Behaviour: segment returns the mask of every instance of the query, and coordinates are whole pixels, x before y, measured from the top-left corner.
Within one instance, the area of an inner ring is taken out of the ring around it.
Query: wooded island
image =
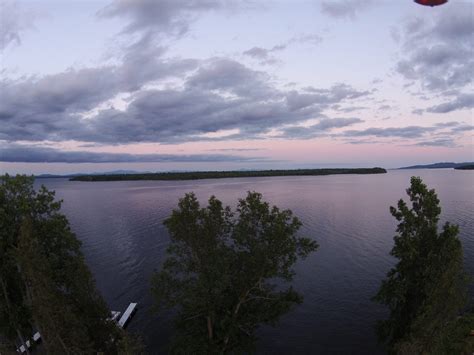
[[[347,174],[379,174],[386,173],[385,169],[378,167],[373,168],[358,168],[312,169],[276,170],[246,171],[210,171],[188,172],[171,172],[155,173],[133,174],[88,175],[83,175],[70,178],[71,181],[117,181],[140,180],[188,180],[209,179],[222,178],[255,177],[286,176],[315,176],[324,175]]]

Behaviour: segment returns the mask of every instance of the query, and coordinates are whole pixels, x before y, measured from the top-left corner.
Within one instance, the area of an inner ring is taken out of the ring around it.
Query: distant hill
[[[464,162],[460,163],[448,162],[439,162],[441,163],[436,163],[425,165],[417,165],[398,168],[401,169],[431,169],[450,168],[457,168],[463,166],[470,165],[474,165],[474,162]]]

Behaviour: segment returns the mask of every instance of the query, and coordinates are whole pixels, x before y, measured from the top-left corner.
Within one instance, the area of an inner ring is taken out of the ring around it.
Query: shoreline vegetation
[[[461,167],[470,166],[474,165],[474,162],[463,162],[459,163],[451,162],[441,162],[437,163],[420,165],[416,165],[398,168],[398,170],[419,169],[448,169],[452,168],[456,169]]]
[[[228,178],[251,177],[297,176],[317,176],[347,174],[383,174],[387,172],[384,168],[376,167],[372,168],[345,168],[323,169],[305,169],[283,170],[238,171],[208,171],[186,172],[171,172],[155,173],[133,174],[88,175],[75,176],[68,179],[71,181],[84,181],[88,182],[103,181],[123,181],[146,180],[194,180],[207,179]]]
[[[460,170],[474,170],[474,164],[469,164],[471,165],[465,165],[457,167],[456,167],[453,169]]]

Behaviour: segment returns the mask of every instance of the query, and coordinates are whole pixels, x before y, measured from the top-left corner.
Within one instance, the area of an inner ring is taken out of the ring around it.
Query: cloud
[[[305,127],[301,126],[296,126],[284,128],[281,135],[277,136],[278,138],[297,139],[308,139],[323,135],[335,128],[341,128],[364,122],[364,121],[358,118],[327,118],[319,121],[317,124]]]
[[[406,127],[400,127],[378,128],[370,128],[363,130],[351,130],[343,132],[342,135],[346,137],[361,137],[365,136],[386,137],[413,138],[418,138],[423,136],[426,134],[437,130],[437,127],[408,126]]]
[[[367,9],[375,2],[372,0],[327,0],[321,2],[321,11],[326,14],[334,18],[349,18],[354,19],[358,13]]]
[[[276,50],[274,46],[272,49],[267,49],[260,47],[252,47],[252,48],[243,52],[244,56],[245,55],[259,59],[267,59],[270,53]]]
[[[0,102],[0,139],[16,140],[25,139],[30,141],[48,139],[55,140],[72,139],[87,132],[90,122],[81,118],[82,113],[95,109],[102,103],[113,98],[120,93],[133,93],[142,88],[144,84],[169,77],[180,78],[197,66],[197,61],[176,59],[169,61],[161,58],[162,49],[155,49],[153,53],[145,51],[134,55],[126,55],[120,65],[78,69],[70,69],[62,73],[37,77],[30,77],[13,80],[4,79],[0,84],[2,95]],[[149,54],[146,60],[140,56]]]
[[[446,113],[463,109],[470,109],[474,108],[474,94],[459,94],[454,100],[441,104],[430,107],[425,111],[435,113]]]
[[[377,140],[372,139],[366,140],[356,139],[358,140],[354,140],[346,141],[346,143],[354,145],[358,145],[373,144],[387,144],[387,141]],[[390,143],[389,141],[388,143]]]
[[[463,90],[468,89],[472,82],[472,74],[474,70],[474,60],[472,42],[474,34],[474,22],[472,18],[472,4],[465,2],[453,2],[449,7],[433,16],[425,19],[412,18],[404,22],[400,30],[401,36],[401,57],[396,66],[397,72],[410,81],[416,81],[420,84],[423,91],[436,92],[452,91],[462,94]]]
[[[253,47],[248,50],[244,51],[243,54],[244,55],[251,57],[260,61],[260,64],[273,64],[277,62],[277,59],[271,54],[276,52],[281,51],[287,48],[287,47],[286,43],[282,45],[276,45],[269,49],[267,49],[260,47]]]
[[[456,121],[450,121],[448,122],[444,122],[436,123],[435,126],[438,127],[446,128],[447,127],[453,127],[461,125],[461,123]]]
[[[346,84],[335,84],[329,89],[318,89],[311,87],[304,88],[306,92],[300,92],[295,90],[291,91],[285,96],[290,110],[298,110],[318,104],[319,105],[327,105],[337,103],[346,100],[350,100],[370,95],[370,92],[366,91],[359,91]]]
[[[0,147],[0,161],[5,162],[44,163],[115,163],[150,162],[250,162],[269,161],[268,159],[257,157],[248,157],[232,155],[210,154],[177,155],[167,154],[136,154],[114,153],[102,153],[82,151],[63,151],[51,148],[32,146],[24,146],[16,144],[4,147]]]
[[[451,131],[453,133],[462,133],[472,131],[474,130],[474,126],[472,125],[465,124],[452,128]]]
[[[384,105],[380,105],[378,108],[379,111],[384,111],[393,109],[392,108],[392,106],[385,104]]]
[[[242,97],[270,97],[276,93],[275,89],[271,87],[269,82],[270,78],[268,74],[264,72],[253,70],[234,60],[223,58],[213,58],[213,59],[203,62],[198,71],[188,79],[187,84],[189,87],[201,90],[218,90],[227,92]]]
[[[185,141],[239,139],[251,138],[283,125],[294,124],[320,117],[322,112],[332,104],[339,104],[370,95],[368,91],[361,91],[344,84],[338,84],[326,89],[310,87],[302,91],[285,91],[278,88],[267,73],[251,69],[236,61],[224,58],[214,58],[202,61],[181,59],[167,60],[162,57],[163,49],[159,48],[146,60],[141,60],[148,52],[125,55],[120,65],[73,70],[37,78],[33,77],[1,81],[2,99],[0,103],[0,139],[12,141],[71,140],[87,142],[113,144],[141,142],[179,143]],[[230,129],[238,130],[238,134],[221,138],[208,138],[205,134]],[[145,87],[151,83],[154,87],[167,77],[180,82],[177,87],[155,88]],[[119,109],[112,105],[116,95],[128,94],[124,107]],[[108,107],[103,107],[103,103],[112,100]],[[82,115],[88,113],[87,119]]]
[[[316,34],[304,34],[293,37],[284,43],[274,46],[270,48],[257,47],[253,47],[243,52],[242,54],[250,57],[257,60],[262,64],[273,64],[279,61],[277,59],[273,54],[277,52],[283,51],[293,44],[302,43],[308,43],[312,45],[316,45],[322,42],[322,37]]]
[[[157,33],[163,33],[180,36],[189,31],[189,23],[194,21],[197,15],[207,12],[228,9],[230,6],[235,5],[233,1],[219,0],[162,0],[158,1],[154,0],[116,0],[98,12],[98,16],[106,18],[111,18],[118,17],[127,19],[129,24],[124,28],[123,33],[131,33],[151,31]]]
[[[356,111],[366,110],[370,107],[362,106],[356,106],[340,107],[342,106],[337,104],[330,107],[332,109],[339,112],[348,113]]]
[[[29,10],[24,9],[19,3],[18,1],[12,0],[2,0],[0,3],[0,51],[2,51],[10,45],[13,44],[21,45],[21,38],[23,33],[34,26],[34,22],[38,18],[37,14]]]
[[[424,140],[413,144],[419,146],[440,146],[451,147],[455,146],[455,137],[464,133],[464,132],[473,130],[474,126],[465,124],[462,122],[450,121],[446,122],[437,123],[432,126],[419,126],[391,127],[379,128],[373,127],[362,130],[347,130],[341,133],[335,134],[332,136],[337,137],[361,138],[366,137],[391,138],[400,138],[404,140],[409,139],[422,139]],[[361,144],[370,143],[370,141],[361,141]],[[357,144],[356,141],[351,141],[352,144]]]
[[[221,148],[219,149],[209,149],[206,151],[217,151],[226,152],[235,151],[239,152],[252,151],[259,151],[266,150],[263,148]]]
[[[417,142],[419,143],[414,144],[415,146],[434,147],[456,147],[455,141],[451,138],[438,138],[440,139],[435,139],[427,141]]]

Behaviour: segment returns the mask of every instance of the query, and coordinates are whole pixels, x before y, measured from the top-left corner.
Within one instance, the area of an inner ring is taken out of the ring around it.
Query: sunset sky
[[[67,173],[108,171],[121,169],[143,171],[252,169],[319,167],[391,167],[443,161],[473,161],[474,53],[474,1],[451,0],[445,5],[432,8],[419,5],[410,0],[246,1],[221,0],[146,0],[20,1],[0,0],[0,173]]]

